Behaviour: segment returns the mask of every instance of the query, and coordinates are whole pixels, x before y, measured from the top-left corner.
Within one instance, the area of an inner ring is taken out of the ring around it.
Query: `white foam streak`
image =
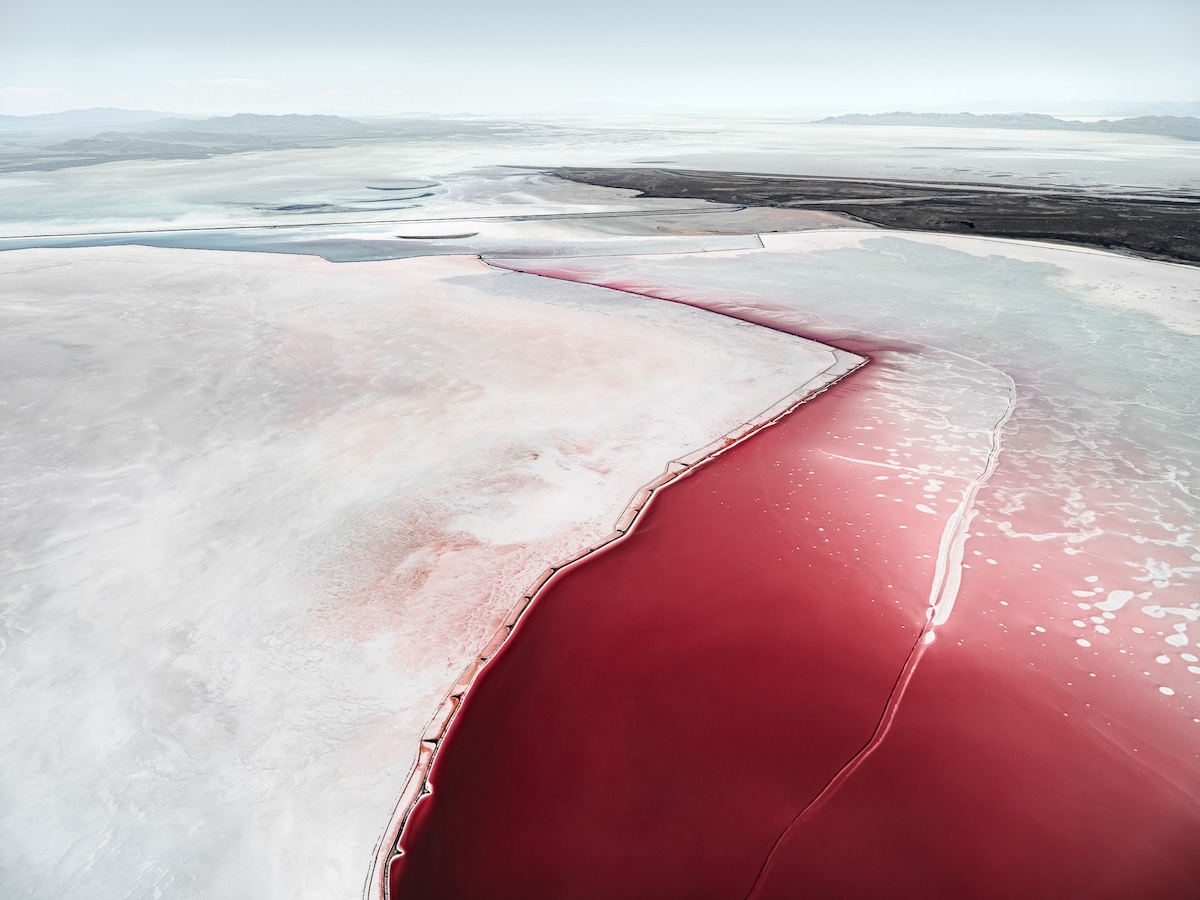
[[[1011,378],[1005,375],[1010,391],[1008,403],[1002,415],[991,430],[990,447],[986,464],[982,472],[970,482],[961,502],[946,524],[939,546],[934,581],[930,597],[932,629],[946,623],[952,612],[961,582],[962,563],[971,521],[975,517],[974,503],[980,489],[995,470],[1000,451],[1002,430],[1012,415],[1016,402],[1016,390]]]

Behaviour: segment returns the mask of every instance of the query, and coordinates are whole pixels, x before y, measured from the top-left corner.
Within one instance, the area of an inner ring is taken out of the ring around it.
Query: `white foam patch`
[[[1105,600],[1095,603],[1096,608],[1107,611],[1114,612],[1123,608],[1127,602],[1135,597],[1134,592],[1126,590],[1115,590],[1109,592]]]

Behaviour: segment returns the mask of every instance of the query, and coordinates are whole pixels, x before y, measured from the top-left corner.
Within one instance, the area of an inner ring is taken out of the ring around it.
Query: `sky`
[[[0,0],[0,114],[30,114],[99,106],[215,114],[240,112],[384,115],[408,112],[546,113],[580,102],[825,113],[917,110],[1098,112],[1127,101],[1200,101],[1200,4],[1193,0],[931,0],[905,3],[894,0],[759,0],[753,4],[699,0],[618,0],[554,5],[529,1],[433,3],[402,0],[205,0],[189,3],[135,0]]]

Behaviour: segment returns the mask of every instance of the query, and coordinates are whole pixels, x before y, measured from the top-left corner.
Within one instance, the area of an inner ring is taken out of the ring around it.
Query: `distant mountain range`
[[[551,122],[436,116],[373,119],[365,122],[334,115],[263,115],[246,113],[204,118],[149,111],[100,108],[31,116],[0,116],[0,172],[41,171],[92,165],[123,160],[192,159],[250,151],[340,147],[382,141],[457,140],[467,142],[494,142],[502,133],[507,141],[531,139],[559,126]],[[1038,114],[898,113],[841,115],[820,120],[814,124],[895,125],[1117,132],[1200,140],[1200,117],[1158,115],[1085,122]],[[589,104],[574,107],[573,114],[630,115],[629,108]],[[636,115],[671,115],[642,106]],[[789,121],[800,123],[805,120],[789,116]]]
[[[0,126],[21,128],[52,126],[104,127],[113,127],[121,125],[143,124],[172,115],[165,112],[141,110],[130,110],[107,107],[97,107],[59,112],[19,116],[15,115],[0,115]]]
[[[828,117],[814,124],[826,124],[898,126],[919,126],[1040,130],[1060,130],[1127,133],[1164,136],[1190,140],[1200,140],[1200,118],[1177,116],[1140,116],[1129,118],[1088,122],[1062,119],[1050,115],[1023,113],[1017,114],[927,113],[893,112],[878,114],[853,114]]]
[[[213,117],[185,116],[165,112],[108,108],[94,108],[55,113],[25,116],[0,115],[0,132],[22,131],[33,134],[61,131],[93,132],[97,129],[136,129],[141,132],[170,131],[174,132],[197,131],[213,134],[296,135],[359,135],[371,130],[366,125],[355,120],[333,115],[261,115],[248,113]]]
[[[148,125],[145,131],[192,132],[219,134],[283,135],[291,136],[306,135],[361,135],[370,131],[368,126],[358,121],[334,115],[264,115],[244,113],[229,116],[213,117],[198,120],[178,117],[162,118]]]
[[[44,171],[126,160],[167,159],[197,159],[245,151],[335,147],[382,141],[416,141],[451,138],[463,141],[494,141],[501,132],[512,140],[531,130],[527,124],[490,119],[466,119],[459,117],[411,117],[363,122],[334,115],[262,115],[245,113],[228,116],[196,118],[155,112],[103,108],[34,116],[0,116],[0,172]],[[551,126],[541,125],[532,130],[540,132]]]

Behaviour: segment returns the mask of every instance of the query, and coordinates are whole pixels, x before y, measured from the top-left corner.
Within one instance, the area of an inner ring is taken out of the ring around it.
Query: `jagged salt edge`
[[[464,697],[487,663],[498,653],[536,597],[554,576],[628,535],[639,517],[659,490],[782,418],[868,362],[868,358],[822,344],[834,359],[833,363],[778,401],[703,447],[669,461],[663,473],[636,491],[618,518],[611,533],[572,556],[545,569],[507,614],[502,625],[462,673],[424,729],[416,757],[386,829],[374,845],[372,867],[364,887],[364,900],[390,900],[388,873],[393,858],[403,854],[398,845],[405,826],[417,802],[431,792],[429,776],[441,742],[461,706]],[[812,344],[819,343],[790,334],[796,340]]]

